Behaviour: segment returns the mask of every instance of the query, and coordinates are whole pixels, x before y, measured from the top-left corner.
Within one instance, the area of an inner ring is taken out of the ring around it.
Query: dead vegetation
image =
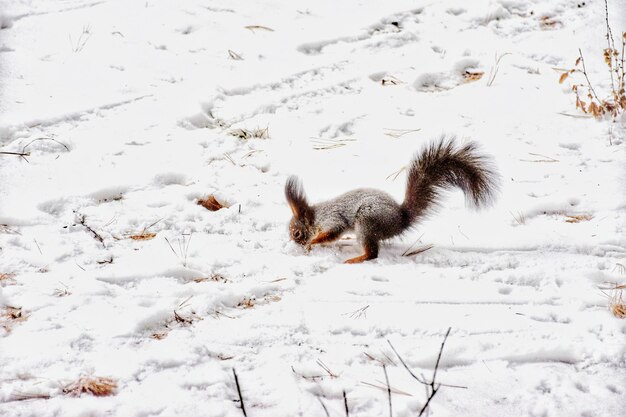
[[[4,329],[5,333],[10,333],[15,325],[26,320],[28,316],[24,314],[21,307],[5,306],[0,308],[0,328]]]
[[[197,204],[205,208],[210,211],[217,211],[223,208],[228,207],[218,201],[214,195],[209,195],[208,197],[199,199],[197,202]]]
[[[229,135],[245,140],[254,139],[270,139],[269,131],[269,127],[261,128],[257,127],[256,129],[250,130],[243,128],[238,128],[228,131]]]
[[[483,77],[484,73],[485,72],[475,71],[468,71],[466,70],[463,74],[463,79],[465,83],[478,81],[479,80]]]
[[[129,238],[136,241],[143,241],[150,240],[157,236],[157,233],[153,232],[149,232],[149,229],[159,223],[162,219],[160,219],[145,227],[144,227],[142,231],[138,233],[132,234],[127,238]]]
[[[266,26],[260,25],[246,25],[248,26],[244,26],[244,28],[249,30],[254,33],[257,30],[267,31],[271,32],[275,31],[273,29]]]
[[[563,26],[562,22],[554,17],[549,15],[545,15],[539,18],[539,25],[542,30],[550,30],[559,28]]]
[[[141,233],[129,236],[129,238],[133,240],[140,241],[150,240],[154,238],[157,234],[153,232],[143,232]]]
[[[569,215],[565,215],[566,219],[565,222],[570,223],[579,223],[585,221],[589,221],[593,219],[593,215],[589,214],[583,214]]]
[[[608,2],[605,0],[605,14],[607,47],[603,51],[603,58],[607,68],[610,81],[610,91],[608,95],[599,95],[589,78],[582,51],[579,47],[579,55],[575,62],[574,67],[561,73],[558,83],[562,83],[572,75],[581,73],[584,78],[584,83],[578,82],[574,83],[571,88],[576,97],[576,107],[584,113],[599,119],[609,115],[614,119],[626,110],[626,68],[625,64],[626,32],[621,33],[621,41],[616,45],[609,22]]]
[[[385,128],[386,132],[383,133],[387,136],[389,136],[395,138],[399,138],[407,134],[417,132],[421,130],[420,128],[414,129],[401,129]]]
[[[169,239],[165,238],[165,240],[172,251],[179,260],[183,267],[187,268],[187,263],[190,243],[192,238],[192,233],[182,233],[180,237],[177,240],[177,245],[178,249],[175,249]]]
[[[72,396],[79,396],[82,394],[87,394],[95,396],[109,396],[114,395],[117,391],[117,382],[113,379],[105,377],[82,376],[79,379],[63,388],[63,393]]]
[[[339,148],[347,145],[348,143],[356,141],[356,139],[350,138],[329,139],[321,138],[312,138],[311,141],[313,144],[313,150],[329,150]]]
[[[16,283],[15,279],[14,279],[16,275],[12,273],[0,273],[0,286],[11,285]]]
[[[610,286],[603,289],[602,292],[607,298],[609,311],[616,317],[620,319],[626,318],[626,303],[623,297],[623,292],[626,288],[626,284],[611,283]]]
[[[403,83],[405,82],[391,75],[388,75],[383,77],[380,81],[382,86],[395,85],[405,84]]]

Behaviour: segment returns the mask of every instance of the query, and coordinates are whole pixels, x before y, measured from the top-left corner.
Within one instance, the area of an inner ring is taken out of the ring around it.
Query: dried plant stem
[[[440,388],[444,386],[459,388],[466,388],[468,387],[449,385],[443,384],[436,381],[437,374],[445,344],[452,329],[448,328],[440,347],[433,373],[433,375],[430,381],[426,381],[417,377],[410,369],[389,341],[388,342],[394,352],[404,367],[414,379],[426,386],[426,393],[427,399],[424,405],[420,411],[418,417],[423,415],[426,411],[430,403]]]
[[[349,410],[348,405],[347,398],[345,390],[343,390],[343,396],[345,411],[346,417],[349,417]]]
[[[233,373],[240,402],[240,407],[244,416],[247,417],[247,415],[241,391],[237,374],[234,368],[233,369]]]
[[[385,364],[382,365],[384,373],[387,389],[388,398],[389,410],[389,417],[393,417],[392,409],[391,390],[388,375]]]
[[[579,47],[579,57],[580,55],[581,62],[583,69],[582,71],[585,78],[587,82],[589,90],[593,95],[595,99],[599,103],[601,103],[601,101],[598,97],[588,77],[587,71],[586,70],[584,58],[582,52],[582,51]]]
[[[79,224],[80,224],[87,229],[87,231],[91,233],[96,240],[101,243],[104,248],[106,248],[106,246],[104,242],[104,238],[99,234],[91,227],[86,223],[86,216],[80,213],[76,212],[78,219]]]
[[[609,51],[609,62],[611,82],[612,91],[615,92],[615,88],[613,72],[613,67],[612,63],[614,58],[612,53],[614,49],[614,41],[611,28],[609,22],[608,2],[609,1],[605,0],[605,15],[606,27],[607,31],[606,33],[607,43]]]
[[[326,416],[329,417],[330,417],[330,415],[326,406],[323,402],[321,398],[318,395],[317,398],[321,405],[324,411]]]

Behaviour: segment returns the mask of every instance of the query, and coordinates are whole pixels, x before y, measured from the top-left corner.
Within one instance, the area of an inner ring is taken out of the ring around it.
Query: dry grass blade
[[[72,396],[79,396],[82,394],[89,394],[95,396],[110,396],[115,394],[117,390],[117,383],[114,379],[103,377],[82,376],[76,381],[63,388],[63,393]]]
[[[249,26],[244,26],[244,28],[249,30],[253,32],[253,34],[255,30],[261,30],[273,32],[274,30],[266,26],[260,25],[247,25]]]
[[[36,399],[49,399],[52,397],[48,394],[42,393],[36,393],[16,392],[12,392],[11,397],[10,396],[9,401],[24,401]]]
[[[421,130],[420,128],[414,129],[397,129],[385,128],[384,130],[388,131],[383,133],[386,135],[395,138],[399,138],[407,134],[420,131]]]
[[[525,225],[527,220],[525,215],[521,212],[517,212],[517,214],[510,212],[511,215],[515,221],[518,225]]]
[[[346,315],[350,317],[350,318],[357,319],[362,317],[367,318],[367,309],[371,306],[367,305],[363,307],[356,310],[352,312],[342,314],[345,316]]]
[[[403,254],[403,256],[413,256],[424,252],[429,250],[433,248],[435,246],[432,244],[427,244],[418,247],[412,250],[409,250],[412,248],[407,249]]]
[[[405,171],[406,170],[406,166],[403,166],[403,167],[387,176],[386,179],[387,180],[392,179],[390,180],[395,181],[401,173]]]
[[[216,199],[214,195],[211,195],[207,197],[208,198],[198,200],[197,204],[211,211],[217,211],[225,207],[227,207],[226,206],[222,204]]]
[[[375,383],[371,383],[363,381],[360,381],[361,384],[387,392],[388,391],[388,387],[381,381],[376,380]],[[413,395],[404,391],[401,390],[393,387],[389,387],[389,389],[391,393],[405,396],[412,397]]]
[[[316,361],[317,365],[321,367],[331,378],[336,378],[339,376],[336,374],[332,371],[330,369],[324,362],[319,359],[317,360]]]
[[[349,138],[337,139],[312,138],[311,141],[314,145],[313,144],[313,149],[318,150],[328,150],[337,148],[345,146],[350,142],[356,141],[356,139]]]
[[[553,163],[558,162],[560,161],[551,157],[535,153],[529,153],[529,155],[541,158],[544,158],[542,159],[531,159],[533,160],[527,159],[520,159],[520,161],[527,162],[534,162]]]
[[[229,49],[228,52],[229,55],[231,59],[236,60],[242,60],[244,59],[240,55],[233,51]]]

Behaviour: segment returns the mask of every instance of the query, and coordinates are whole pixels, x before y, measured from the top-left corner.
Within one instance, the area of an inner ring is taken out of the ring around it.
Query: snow
[[[430,416],[616,416],[625,413],[626,322],[611,315],[602,289],[612,282],[624,283],[626,208],[626,117],[596,121],[577,111],[570,78],[559,85],[559,69],[571,69],[581,47],[591,80],[603,92],[610,86],[601,53],[605,47],[603,2],[510,0],[361,2],[305,1],[65,1],[19,0],[0,2],[0,152],[29,153],[25,158],[0,154],[0,277],[0,376],[0,416],[241,416],[233,369],[237,372],[248,416],[326,416],[344,416],[344,391],[351,416],[388,416],[389,408],[382,362],[389,374],[394,417],[417,415],[426,400],[424,387],[411,377],[392,350],[392,345],[415,373],[430,379],[445,332],[451,326],[437,375],[438,381],[467,388],[441,387],[429,406]],[[287,239],[290,214],[282,190],[288,175],[299,175],[311,201],[320,201],[357,187],[381,188],[400,200],[404,193],[405,165],[418,148],[443,135],[475,140],[494,158],[501,176],[501,192],[491,209],[468,211],[460,191],[446,194],[440,211],[413,231],[384,244],[376,260],[357,265],[341,264],[361,251],[351,236],[307,253]],[[118,382],[115,396],[66,396],[62,389],[82,376],[110,377]],[[626,31],[625,5],[610,1],[613,33]],[[210,212],[196,202],[213,194],[225,208]],[[402,254],[426,244],[434,247],[411,257]],[[22,310],[19,319],[5,317],[9,307]],[[467,82],[466,73],[485,72],[481,79]],[[235,136],[240,128],[258,136],[244,139]],[[541,26],[544,15],[557,23]]]

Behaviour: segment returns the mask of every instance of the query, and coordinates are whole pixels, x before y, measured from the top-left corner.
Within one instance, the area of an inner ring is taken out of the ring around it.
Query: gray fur
[[[387,193],[373,189],[358,189],[348,192],[330,200],[313,205],[308,204],[302,186],[296,177],[290,177],[285,187],[285,194],[294,214],[290,224],[290,234],[292,239],[303,246],[335,240],[347,231],[355,231],[359,242],[364,247],[365,255],[349,261],[357,262],[378,257],[379,241],[398,236],[435,209],[438,203],[441,189],[457,187],[464,191],[470,204],[476,207],[485,205],[490,201],[497,189],[497,175],[491,167],[491,163],[489,158],[477,152],[477,146],[470,142],[458,148],[453,141],[442,139],[425,148],[415,156],[410,165],[405,200],[400,205]]]

